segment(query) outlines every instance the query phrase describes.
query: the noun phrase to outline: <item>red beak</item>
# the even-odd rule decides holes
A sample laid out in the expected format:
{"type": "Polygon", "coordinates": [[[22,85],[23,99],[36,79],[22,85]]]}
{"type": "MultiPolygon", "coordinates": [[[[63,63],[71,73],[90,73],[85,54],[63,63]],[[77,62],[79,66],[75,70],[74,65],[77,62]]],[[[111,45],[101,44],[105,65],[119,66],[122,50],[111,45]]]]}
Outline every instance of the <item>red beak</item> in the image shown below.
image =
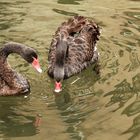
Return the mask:
{"type": "Polygon", "coordinates": [[[61,82],[55,82],[55,90],[54,91],[58,93],[59,92],[63,89],[60,88],[62,87],[61,82]]]}
{"type": "Polygon", "coordinates": [[[32,65],[38,72],[42,73],[42,68],[41,70],[40,65],[38,59],[37,59],[33,57],[33,60],[32,65]]]}

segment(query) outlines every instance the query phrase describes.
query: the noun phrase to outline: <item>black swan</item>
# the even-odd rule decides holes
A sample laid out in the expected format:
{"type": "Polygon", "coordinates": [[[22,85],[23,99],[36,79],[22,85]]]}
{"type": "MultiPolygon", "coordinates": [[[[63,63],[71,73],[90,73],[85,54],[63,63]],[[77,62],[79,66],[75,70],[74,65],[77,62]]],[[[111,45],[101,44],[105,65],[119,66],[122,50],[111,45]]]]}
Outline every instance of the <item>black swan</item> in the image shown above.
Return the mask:
{"type": "Polygon", "coordinates": [[[73,75],[80,72],[88,66],[98,61],[98,54],[97,50],[96,45],[97,40],[99,40],[100,32],[100,30],[97,24],[93,21],[86,18],[82,16],[75,16],[74,18],[70,18],[67,22],[63,22],[60,27],[56,31],[51,43],[48,58],[49,63],[48,70],[48,75],[53,78],[55,79],[55,92],[60,92],[61,90],[61,81],[64,79],[68,78],[73,75]]]}
{"type": "Polygon", "coordinates": [[[12,69],[8,63],[7,60],[8,55],[12,53],[16,53],[23,57],[28,63],[32,64],[32,65],[37,71],[41,73],[42,71],[39,64],[38,59],[38,57],[34,49],[33,49],[22,44],[13,42],[8,42],[10,43],[6,43],[1,49],[0,47],[0,96],[15,95],[22,94],[26,93],[30,91],[30,87],[28,82],[23,76],[12,69]]]}

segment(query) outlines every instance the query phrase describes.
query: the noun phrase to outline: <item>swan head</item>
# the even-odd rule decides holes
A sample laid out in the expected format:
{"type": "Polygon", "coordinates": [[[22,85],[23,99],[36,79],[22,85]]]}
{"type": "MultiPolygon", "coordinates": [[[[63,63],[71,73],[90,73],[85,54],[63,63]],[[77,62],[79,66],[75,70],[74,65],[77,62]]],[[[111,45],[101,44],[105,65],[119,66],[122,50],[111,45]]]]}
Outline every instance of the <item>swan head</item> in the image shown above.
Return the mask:
{"type": "Polygon", "coordinates": [[[62,86],[61,82],[63,81],[64,77],[64,67],[63,66],[61,67],[56,65],[54,69],[54,74],[53,72],[55,83],[55,90],[54,91],[58,93],[59,92],[63,89],[61,89],[62,86]]]}
{"type": "Polygon", "coordinates": [[[19,43],[14,42],[10,42],[3,45],[5,46],[0,50],[0,55],[2,55],[4,61],[8,56],[8,55],[12,53],[16,53],[23,57],[28,63],[32,64],[32,65],[37,71],[41,73],[42,71],[41,67],[40,69],[40,65],[39,63],[37,54],[35,50],[34,49],[19,43]]]}
{"type": "Polygon", "coordinates": [[[42,70],[40,66],[37,54],[38,53],[34,52],[36,51],[31,48],[27,48],[24,52],[23,54],[22,52],[22,57],[29,63],[40,73],[42,73],[42,70]]]}

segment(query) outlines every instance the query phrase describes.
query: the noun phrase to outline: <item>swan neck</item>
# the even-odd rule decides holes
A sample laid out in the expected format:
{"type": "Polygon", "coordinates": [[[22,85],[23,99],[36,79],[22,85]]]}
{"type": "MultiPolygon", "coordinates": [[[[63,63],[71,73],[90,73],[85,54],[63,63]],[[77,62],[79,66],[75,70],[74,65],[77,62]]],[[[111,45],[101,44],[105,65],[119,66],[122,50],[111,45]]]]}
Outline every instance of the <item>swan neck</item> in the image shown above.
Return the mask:
{"type": "Polygon", "coordinates": [[[9,54],[14,53],[16,53],[22,56],[24,54],[22,53],[23,51],[24,46],[23,48],[24,45],[17,43],[12,42],[8,43],[4,44],[5,45],[1,48],[0,53],[0,57],[5,61],[9,54]]]}
{"type": "Polygon", "coordinates": [[[58,43],[56,47],[56,59],[55,64],[60,67],[63,67],[65,63],[67,55],[68,55],[68,46],[66,42],[67,41],[62,40],[60,41],[58,41],[58,43]]]}

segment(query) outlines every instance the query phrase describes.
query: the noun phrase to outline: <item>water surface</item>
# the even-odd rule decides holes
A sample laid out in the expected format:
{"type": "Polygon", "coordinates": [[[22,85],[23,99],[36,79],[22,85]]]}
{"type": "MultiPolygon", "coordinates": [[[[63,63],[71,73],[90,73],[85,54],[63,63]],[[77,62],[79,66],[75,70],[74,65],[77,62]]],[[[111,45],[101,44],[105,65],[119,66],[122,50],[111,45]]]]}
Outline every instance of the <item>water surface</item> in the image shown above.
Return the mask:
{"type": "Polygon", "coordinates": [[[0,0],[0,45],[8,41],[14,41],[23,43],[34,48],[38,51],[40,62],[44,72],[43,74],[39,74],[21,58],[17,55],[11,55],[9,58],[9,62],[13,67],[15,69],[24,75],[29,79],[31,86],[31,94],[27,96],[11,97],[0,97],[0,139],[5,140],[58,140],[139,140],[140,138],[140,82],[140,32],[140,7],[139,9],[140,1],[138,0],[99,0],[97,1],[89,0],[10,0],[0,0]],[[53,82],[47,75],[47,59],[49,46],[52,38],[57,28],[61,23],[74,15],[82,15],[95,20],[102,29],[102,34],[98,45],[98,49],[100,53],[101,75],[97,76],[91,67],[81,73],[70,78],[63,83],[63,92],[58,95],[53,93],[53,82]]]}

